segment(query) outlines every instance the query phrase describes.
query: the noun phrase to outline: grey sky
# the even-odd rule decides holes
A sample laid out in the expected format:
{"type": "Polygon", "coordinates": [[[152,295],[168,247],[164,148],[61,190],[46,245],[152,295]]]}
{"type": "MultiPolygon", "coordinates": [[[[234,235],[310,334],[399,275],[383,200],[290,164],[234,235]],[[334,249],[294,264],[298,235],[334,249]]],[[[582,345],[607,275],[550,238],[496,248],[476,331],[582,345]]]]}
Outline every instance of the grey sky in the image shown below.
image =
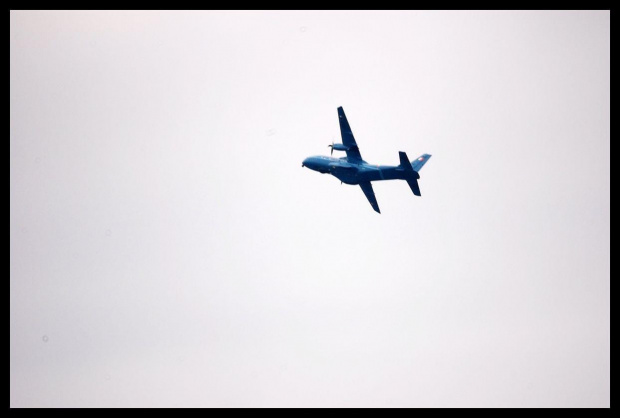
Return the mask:
{"type": "Polygon", "coordinates": [[[610,406],[610,12],[52,12],[12,11],[10,22],[10,406],[610,406]],[[339,138],[336,108],[343,105],[365,161],[396,165],[400,149],[413,158],[426,152],[434,156],[421,172],[422,198],[414,197],[405,182],[380,182],[373,185],[383,214],[375,214],[360,189],[300,167],[305,156],[330,153],[326,145],[339,138]]]}

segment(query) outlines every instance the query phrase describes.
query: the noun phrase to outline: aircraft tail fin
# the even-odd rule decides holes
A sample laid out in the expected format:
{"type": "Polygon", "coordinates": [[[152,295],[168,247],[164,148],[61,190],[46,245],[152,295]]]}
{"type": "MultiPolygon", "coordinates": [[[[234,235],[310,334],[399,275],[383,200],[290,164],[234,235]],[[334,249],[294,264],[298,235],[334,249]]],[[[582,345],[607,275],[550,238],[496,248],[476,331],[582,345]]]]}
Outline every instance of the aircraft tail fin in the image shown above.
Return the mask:
{"type": "Polygon", "coordinates": [[[430,154],[423,154],[415,160],[411,161],[411,165],[412,165],[414,171],[419,172],[421,169],[431,156],[430,154]]]}

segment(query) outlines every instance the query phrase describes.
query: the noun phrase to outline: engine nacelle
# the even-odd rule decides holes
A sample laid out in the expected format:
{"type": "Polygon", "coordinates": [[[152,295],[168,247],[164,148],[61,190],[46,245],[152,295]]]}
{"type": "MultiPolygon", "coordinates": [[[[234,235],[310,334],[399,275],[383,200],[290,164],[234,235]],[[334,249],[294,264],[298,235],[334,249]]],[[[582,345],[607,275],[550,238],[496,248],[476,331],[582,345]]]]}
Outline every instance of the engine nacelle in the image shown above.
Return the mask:
{"type": "Polygon", "coordinates": [[[346,151],[349,150],[349,147],[345,146],[344,144],[338,143],[337,144],[333,144],[332,146],[334,150],[342,151],[346,151]]]}

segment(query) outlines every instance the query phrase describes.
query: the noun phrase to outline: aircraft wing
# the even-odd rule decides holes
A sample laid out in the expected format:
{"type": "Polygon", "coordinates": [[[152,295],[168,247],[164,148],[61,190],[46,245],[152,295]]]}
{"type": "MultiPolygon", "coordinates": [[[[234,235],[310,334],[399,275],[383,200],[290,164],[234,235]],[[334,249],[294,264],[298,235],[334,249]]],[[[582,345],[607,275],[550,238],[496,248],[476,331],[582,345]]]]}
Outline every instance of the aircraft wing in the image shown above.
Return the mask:
{"type": "Polygon", "coordinates": [[[342,140],[342,144],[349,148],[346,152],[348,160],[362,160],[362,158],[357,145],[344,111],[342,107],[338,107],[338,114],[342,140]]]}
{"type": "Polygon", "coordinates": [[[359,184],[368,200],[373,208],[376,212],[380,213],[379,207],[372,187],[371,182],[367,181],[368,182],[363,182],[359,183],[359,184]]]}

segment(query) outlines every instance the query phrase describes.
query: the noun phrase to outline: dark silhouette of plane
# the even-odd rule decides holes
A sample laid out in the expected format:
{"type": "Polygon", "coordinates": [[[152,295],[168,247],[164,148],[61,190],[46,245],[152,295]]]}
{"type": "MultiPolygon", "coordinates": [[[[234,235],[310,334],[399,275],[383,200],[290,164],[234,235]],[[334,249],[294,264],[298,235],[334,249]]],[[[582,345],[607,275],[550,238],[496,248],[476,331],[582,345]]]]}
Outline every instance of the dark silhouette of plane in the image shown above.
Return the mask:
{"type": "Polygon", "coordinates": [[[405,152],[399,152],[400,162],[399,166],[371,165],[362,159],[360,152],[342,107],[338,107],[338,114],[342,139],[342,143],[329,145],[332,156],[334,150],[346,152],[346,157],[338,158],[323,156],[316,156],[308,157],[302,162],[302,166],[321,173],[329,173],[339,179],[343,183],[354,185],[359,185],[375,211],[381,213],[371,184],[372,181],[401,179],[407,181],[414,195],[421,196],[418,181],[420,177],[418,173],[431,156],[430,154],[424,154],[410,162],[405,152]]]}

